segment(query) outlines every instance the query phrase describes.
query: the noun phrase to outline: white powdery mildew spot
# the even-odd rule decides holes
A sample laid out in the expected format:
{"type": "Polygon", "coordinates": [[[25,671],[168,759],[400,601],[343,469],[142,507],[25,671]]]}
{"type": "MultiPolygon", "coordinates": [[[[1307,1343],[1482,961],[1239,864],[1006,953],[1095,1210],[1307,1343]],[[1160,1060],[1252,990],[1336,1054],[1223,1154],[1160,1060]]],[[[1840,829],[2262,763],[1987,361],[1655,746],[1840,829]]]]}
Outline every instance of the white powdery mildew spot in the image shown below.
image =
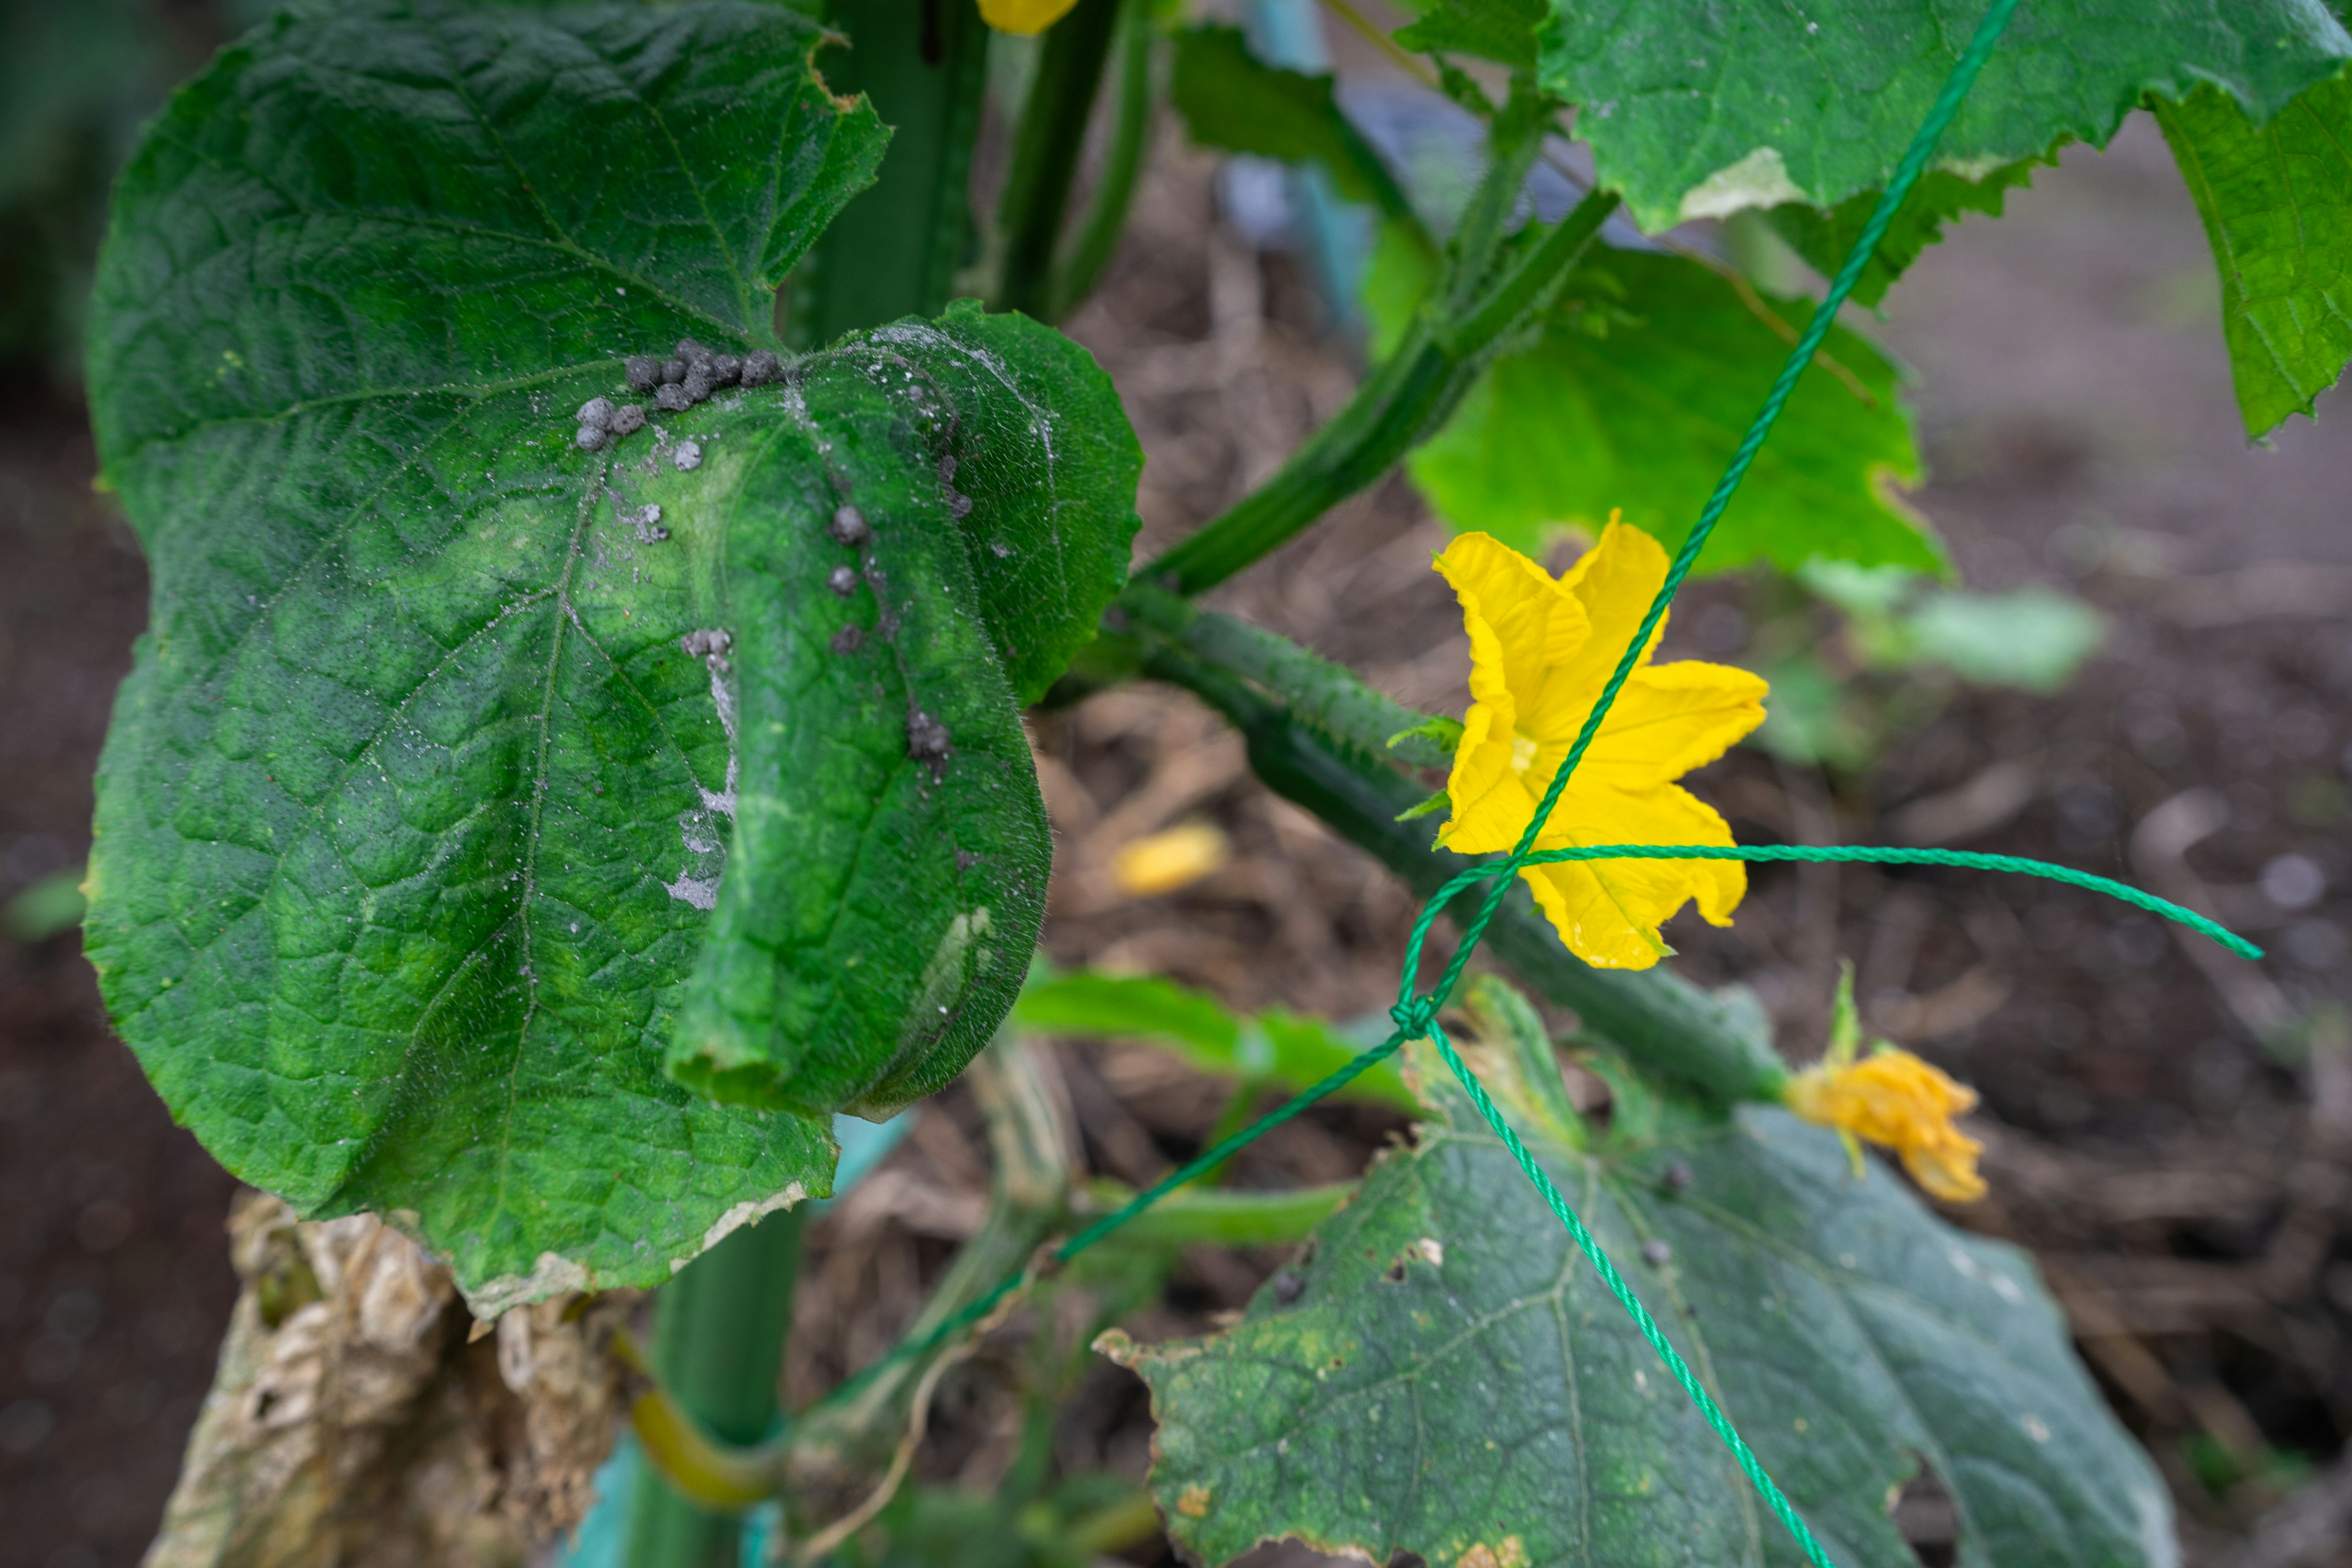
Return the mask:
{"type": "Polygon", "coordinates": [[[730,668],[724,652],[713,651],[703,656],[710,676],[712,699],[730,746],[723,789],[715,793],[697,783],[700,804],[678,815],[681,838],[689,859],[677,879],[665,888],[672,898],[705,912],[714,911],[726,858],[729,836],[737,808],[740,763],[737,701],[729,679],[730,668]],[[722,829],[717,819],[723,816],[730,826],[722,829]]]}

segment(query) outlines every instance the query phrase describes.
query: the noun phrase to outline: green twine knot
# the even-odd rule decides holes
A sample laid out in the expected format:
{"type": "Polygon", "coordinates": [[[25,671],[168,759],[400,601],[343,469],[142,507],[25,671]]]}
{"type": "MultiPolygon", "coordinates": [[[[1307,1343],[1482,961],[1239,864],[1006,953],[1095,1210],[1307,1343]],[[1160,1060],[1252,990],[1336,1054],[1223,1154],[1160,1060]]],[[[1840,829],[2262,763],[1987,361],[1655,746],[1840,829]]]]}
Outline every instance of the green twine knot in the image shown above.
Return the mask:
{"type": "Polygon", "coordinates": [[[1425,1037],[1431,1033],[1438,1005],[1434,996],[1411,997],[1391,1007],[1389,1014],[1400,1032],[1400,1040],[1425,1037]]]}

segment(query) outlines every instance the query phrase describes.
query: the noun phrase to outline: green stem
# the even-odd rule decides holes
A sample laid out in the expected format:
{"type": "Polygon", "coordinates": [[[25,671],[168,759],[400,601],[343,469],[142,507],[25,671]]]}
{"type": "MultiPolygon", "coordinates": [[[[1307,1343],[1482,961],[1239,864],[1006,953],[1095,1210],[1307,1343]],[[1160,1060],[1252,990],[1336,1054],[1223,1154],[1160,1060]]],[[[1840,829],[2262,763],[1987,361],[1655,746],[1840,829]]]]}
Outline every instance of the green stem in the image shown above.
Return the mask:
{"type": "Polygon", "coordinates": [[[1139,582],[1189,595],[1222,582],[1287,542],[1342,500],[1372,483],[1445,421],[1484,368],[1487,355],[1513,325],[1548,302],[1618,203],[1613,193],[1590,195],[1533,247],[1493,291],[1466,303],[1462,318],[1439,321],[1425,313],[1332,419],[1318,429],[1269,482],[1138,574],[1139,582]]]}
{"type": "Polygon", "coordinates": [[[829,20],[852,40],[849,49],[825,52],[819,64],[835,94],[866,93],[893,134],[876,184],[851,201],[827,229],[792,286],[787,339],[797,346],[822,345],[847,331],[942,310],[972,237],[968,184],[983,94],[988,33],[971,0],[835,0],[829,20]]]}
{"type": "Polygon", "coordinates": [[[1405,707],[1365,685],[1352,669],[1320,658],[1286,638],[1232,616],[1199,610],[1189,601],[1148,584],[1136,584],[1124,595],[1123,605],[1135,625],[1180,645],[1210,665],[1241,675],[1279,697],[1297,717],[1367,759],[1424,768],[1449,768],[1454,750],[1428,734],[1409,733],[1430,722],[1431,716],[1405,707]]]}
{"type": "Polygon", "coordinates": [[[1158,35],[1148,13],[1148,0],[1126,0],[1121,7],[1118,98],[1109,144],[1088,207],[1073,239],[1055,268],[1050,318],[1059,321],[1089,297],[1118,247],[1149,150],[1157,99],[1152,75],[1158,35]]]}
{"type": "MultiPolygon", "coordinates": [[[[1276,1245],[1302,1241],[1353,1193],[1359,1184],[1349,1182],[1280,1191],[1241,1191],[1206,1186],[1198,1181],[1166,1196],[1117,1232],[1119,1243],[1157,1247],[1200,1244],[1228,1246],[1276,1245]]],[[[1082,1216],[1089,1219],[1117,1211],[1134,1196],[1132,1192],[1112,1182],[1090,1183],[1082,1216]]],[[[1246,1121],[1211,1141],[1210,1147],[1246,1124],[1246,1121]]]]}
{"type": "MultiPolygon", "coordinates": [[[[802,1215],[792,1209],[738,1231],[696,1260],[658,1296],[651,1369],[667,1395],[668,1412],[691,1423],[686,1433],[740,1448],[765,1438],[776,1415],[783,1340],[799,1258],[802,1215]]],[[[699,1506],[678,1493],[658,1469],[649,1466],[642,1474],[634,1508],[626,1561],[636,1568],[732,1568],[740,1557],[740,1521],[734,1513],[699,1506]]],[[[719,1502],[726,1494],[698,1487],[708,1501],[719,1502]]]]}
{"type": "MultiPolygon", "coordinates": [[[[1765,1034],[1747,1026],[1730,1005],[1661,967],[1640,972],[1593,969],[1574,957],[1538,913],[1523,886],[1514,886],[1487,931],[1486,943],[1535,990],[1578,1013],[1587,1029],[1622,1047],[1637,1059],[1721,1100],[1775,1100],[1787,1071],[1765,1034]]],[[[1433,849],[1427,822],[1394,820],[1399,813],[1415,804],[1420,792],[1400,774],[1352,764],[1280,707],[1258,695],[1232,673],[1210,666],[1186,651],[1164,647],[1146,656],[1145,674],[1190,689],[1223,713],[1244,736],[1253,770],[1269,788],[1311,811],[1338,834],[1369,851],[1420,897],[1428,898],[1472,860],[1433,849]]],[[[1465,899],[1448,911],[1465,921],[1473,908],[1465,899]]]]}
{"type": "Polygon", "coordinates": [[[1034,81],[1028,94],[999,211],[1004,248],[998,306],[1042,319],[1049,317],[1055,300],[1054,261],[1071,190],[1120,8],[1120,0],[1079,0],[1079,4],[1045,34],[1034,81]]]}

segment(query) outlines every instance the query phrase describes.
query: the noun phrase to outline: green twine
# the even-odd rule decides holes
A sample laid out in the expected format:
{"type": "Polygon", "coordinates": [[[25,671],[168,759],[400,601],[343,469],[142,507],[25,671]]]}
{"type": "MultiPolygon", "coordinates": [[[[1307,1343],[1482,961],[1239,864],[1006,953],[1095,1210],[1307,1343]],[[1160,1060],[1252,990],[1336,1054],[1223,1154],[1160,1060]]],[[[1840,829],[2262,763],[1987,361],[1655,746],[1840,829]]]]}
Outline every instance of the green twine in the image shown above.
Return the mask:
{"type": "MultiPolygon", "coordinates": [[[[1273,1112],[1233,1134],[1060,1244],[1048,1257],[1051,1266],[1065,1265],[1157,1203],[1342,1087],[1415,1037],[1429,1037],[1477,1110],[1754,1487],[1815,1568],[1835,1568],[1822,1546],[1503,1115],[1437,1022],[1437,1016],[1500,908],[1513,875],[1535,865],[1628,858],[1853,862],[1937,865],[2032,875],[2103,893],[2199,931],[2243,957],[2259,958],[2261,950],[2195,912],[2109,879],[2017,857],[1947,850],[1790,846],[1743,847],[1622,845],[1535,850],[1535,841],[1772,427],[1801,372],[1807,367],[2017,7],[2018,0],[1993,0],[1818,309],[1790,354],[1514,850],[1506,858],[1473,867],[1448,882],[1424,905],[1411,931],[1391,1035],[1273,1112]],[[1454,897],[1485,879],[1494,882],[1437,983],[1423,997],[1412,993],[1425,942],[1437,916],[1454,897]]],[[[847,1400],[891,1365],[929,1353],[984,1320],[1032,1277],[1024,1268],[912,1341],[904,1342],[825,1396],[825,1406],[847,1400]]]]}
{"type": "MultiPolygon", "coordinates": [[[[2263,950],[2206,917],[2176,903],[2111,879],[2038,860],[2011,855],[1927,848],[1791,846],[1612,845],[1566,847],[1537,852],[1525,858],[1524,866],[1617,859],[1685,859],[1764,862],[1855,863],[1938,866],[2031,875],[2101,893],[2200,932],[2242,958],[2260,960],[2263,950]]],[[[1510,869],[1507,862],[1498,861],[1466,871],[1442,889],[1431,902],[1439,906],[1474,881],[1510,869]]]]}

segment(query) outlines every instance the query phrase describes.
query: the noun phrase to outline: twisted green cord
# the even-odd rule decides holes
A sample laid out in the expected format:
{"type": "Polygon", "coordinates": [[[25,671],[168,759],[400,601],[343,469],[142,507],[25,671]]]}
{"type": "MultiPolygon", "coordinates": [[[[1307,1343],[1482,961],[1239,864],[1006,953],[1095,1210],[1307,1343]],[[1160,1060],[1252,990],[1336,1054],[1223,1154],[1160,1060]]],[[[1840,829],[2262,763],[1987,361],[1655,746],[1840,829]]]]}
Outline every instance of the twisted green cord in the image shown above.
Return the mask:
{"type": "MultiPolygon", "coordinates": [[[[2197,931],[2243,959],[2260,960],[2263,950],[2210,919],[2176,903],[2115,879],[2042,861],[2011,855],[1926,848],[1797,846],[1612,845],[1542,850],[1527,857],[1524,866],[1621,859],[1684,859],[1758,862],[1854,863],[1938,866],[2030,875],[2098,892],[2197,931]]],[[[1506,861],[1475,868],[1453,879],[1431,901],[1438,906],[1473,882],[1513,868],[1506,861]]]]}

